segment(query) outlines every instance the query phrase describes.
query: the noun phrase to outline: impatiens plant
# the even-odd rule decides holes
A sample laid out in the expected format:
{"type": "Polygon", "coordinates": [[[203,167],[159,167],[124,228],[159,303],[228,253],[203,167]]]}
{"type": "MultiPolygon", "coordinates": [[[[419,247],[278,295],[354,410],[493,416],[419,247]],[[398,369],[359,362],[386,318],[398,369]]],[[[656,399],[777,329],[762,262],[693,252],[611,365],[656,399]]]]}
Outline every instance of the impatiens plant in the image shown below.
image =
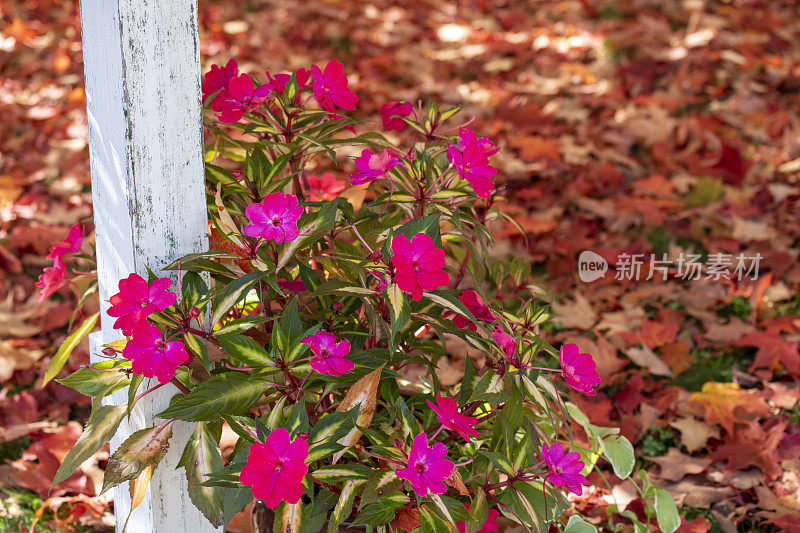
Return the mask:
{"type": "MultiPolygon", "coordinates": [[[[566,491],[581,495],[602,453],[620,478],[630,476],[634,463],[632,447],[615,429],[593,426],[565,394],[592,394],[601,382],[591,356],[572,344],[553,348],[542,329],[550,314],[525,260],[495,255],[491,226],[503,222],[493,158],[499,149],[487,138],[454,121],[459,109],[392,101],[381,108],[383,128],[403,137],[396,143],[343,112],[354,110],[358,101],[338,61],[288,74],[266,74],[266,83],[243,73],[234,61],[210,69],[204,83],[208,138],[206,173],[211,238],[209,251],[183,257],[146,280],[135,273],[120,282],[108,313],[127,340],[104,347],[105,360],[78,371],[61,382],[94,397],[92,416],[82,437],[65,460],[54,481],[61,481],[108,440],[136,402],[168,382],[177,392],[160,416],[164,423],[134,433],[109,459],[104,489],[138,477],[162,459],[175,420],[190,422],[196,428],[182,455],[191,498],[212,524],[225,525],[253,499],[274,511],[275,531],[337,531],[345,526],[383,531],[495,532],[500,514],[536,532],[557,526],[592,528],[573,513],[566,491]],[[436,371],[457,345],[470,347],[461,380],[446,386],[436,371]],[[218,445],[223,425],[239,435],[235,448],[223,456],[218,445]],[[104,406],[100,400],[122,387],[129,387],[127,404],[104,406]]],[[[75,250],[76,236],[55,247],[56,261],[75,250]]],[[[45,272],[41,284],[48,294],[60,274],[45,272]]]]}

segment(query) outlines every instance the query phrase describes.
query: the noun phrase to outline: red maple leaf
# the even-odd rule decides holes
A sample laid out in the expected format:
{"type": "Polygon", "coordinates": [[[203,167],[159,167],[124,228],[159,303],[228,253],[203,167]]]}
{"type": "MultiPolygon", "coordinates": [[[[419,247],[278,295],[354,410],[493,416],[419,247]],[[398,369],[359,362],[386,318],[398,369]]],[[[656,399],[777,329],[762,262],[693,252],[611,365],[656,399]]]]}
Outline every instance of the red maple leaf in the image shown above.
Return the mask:
{"type": "Polygon", "coordinates": [[[778,334],[770,332],[753,332],[743,337],[736,343],[740,346],[758,347],[755,359],[749,370],[760,368],[775,369],[782,367],[790,373],[796,375],[800,374],[800,345],[796,342],[786,340],[778,334]]]}

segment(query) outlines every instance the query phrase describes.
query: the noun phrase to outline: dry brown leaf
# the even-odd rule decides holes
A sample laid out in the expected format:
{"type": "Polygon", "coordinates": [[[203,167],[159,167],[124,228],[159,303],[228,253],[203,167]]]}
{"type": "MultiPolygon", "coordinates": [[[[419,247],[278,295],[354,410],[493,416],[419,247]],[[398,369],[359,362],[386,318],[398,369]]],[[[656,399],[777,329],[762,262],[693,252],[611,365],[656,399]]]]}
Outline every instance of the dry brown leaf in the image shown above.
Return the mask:
{"type": "Polygon", "coordinates": [[[659,465],[660,469],[658,477],[670,481],[678,481],[690,474],[699,474],[705,471],[711,465],[712,459],[705,457],[693,457],[682,453],[676,448],[669,448],[666,455],[658,457],[648,457],[649,460],[659,465]]]}
{"type": "Polygon", "coordinates": [[[672,370],[649,348],[643,345],[639,348],[634,347],[628,348],[625,352],[630,359],[639,366],[645,368],[652,374],[671,377],[673,374],[672,370]]]}
{"type": "Polygon", "coordinates": [[[559,321],[564,328],[574,328],[588,330],[597,322],[597,315],[588,300],[580,293],[576,292],[574,301],[566,301],[562,304],[553,302],[552,307],[556,314],[555,319],[558,323],[559,321]]]}
{"type": "Polygon", "coordinates": [[[669,423],[670,426],[678,430],[681,434],[681,443],[690,453],[701,449],[705,447],[709,438],[720,438],[719,429],[690,416],[683,416],[669,423]]]}
{"type": "MultiPolygon", "coordinates": [[[[368,427],[375,412],[376,398],[382,370],[385,365],[381,365],[378,369],[364,376],[351,387],[337,409],[337,412],[346,412],[358,405],[360,405],[357,421],[358,426],[364,427],[368,427]]],[[[357,428],[354,428],[344,437],[337,442],[346,447],[333,455],[332,464],[335,464],[344,454],[358,439],[361,433],[357,428]]]]}

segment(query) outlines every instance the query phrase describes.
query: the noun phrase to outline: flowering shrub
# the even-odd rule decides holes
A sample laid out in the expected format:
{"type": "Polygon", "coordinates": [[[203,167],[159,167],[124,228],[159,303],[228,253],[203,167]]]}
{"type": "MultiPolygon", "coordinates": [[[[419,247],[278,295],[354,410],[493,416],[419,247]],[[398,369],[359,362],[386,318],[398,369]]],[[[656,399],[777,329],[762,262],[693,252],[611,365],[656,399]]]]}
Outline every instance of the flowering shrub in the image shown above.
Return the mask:
{"type": "MultiPolygon", "coordinates": [[[[104,487],[138,479],[163,458],[176,419],[196,427],[182,455],[192,500],[213,525],[224,524],[256,497],[275,512],[276,531],[337,531],[343,524],[409,531],[496,531],[500,514],[535,531],[545,531],[571,508],[565,491],[580,495],[602,454],[620,478],[630,476],[634,465],[632,446],[614,428],[595,427],[563,394],[572,390],[592,397],[601,381],[592,358],[573,344],[552,348],[541,332],[550,312],[532,281],[530,265],[519,258],[492,257],[491,223],[502,218],[491,158],[499,149],[466,126],[451,125],[459,110],[392,102],[381,107],[383,127],[406,137],[399,147],[379,133],[354,133],[361,123],[341,113],[355,109],[357,100],[338,61],[289,74],[266,74],[266,84],[240,72],[235,61],[215,67],[205,76],[204,97],[209,110],[207,168],[212,249],[182,258],[166,268],[180,284],[151,273],[149,281],[134,273],[120,282],[108,313],[127,340],[106,345],[107,358],[61,381],[96,400],[86,432],[63,462],[56,483],[105,443],[138,399],[171,382],[175,393],[160,425],[135,432],[109,459],[104,487]],[[435,370],[454,343],[465,344],[480,355],[466,359],[463,379],[454,386],[443,386],[435,370]],[[223,457],[218,444],[223,423],[240,436],[234,450],[223,457]],[[126,405],[102,405],[99,400],[122,387],[130,388],[126,405]],[[335,164],[349,169],[349,189],[331,173],[310,175],[335,164]]],[[[53,248],[56,261],[80,245],[79,232],[53,248]]],[[[59,275],[45,271],[41,283],[43,297],[51,293],[59,275]]],[[[592,527],[572,515],[566,529],[592,527]]]]}

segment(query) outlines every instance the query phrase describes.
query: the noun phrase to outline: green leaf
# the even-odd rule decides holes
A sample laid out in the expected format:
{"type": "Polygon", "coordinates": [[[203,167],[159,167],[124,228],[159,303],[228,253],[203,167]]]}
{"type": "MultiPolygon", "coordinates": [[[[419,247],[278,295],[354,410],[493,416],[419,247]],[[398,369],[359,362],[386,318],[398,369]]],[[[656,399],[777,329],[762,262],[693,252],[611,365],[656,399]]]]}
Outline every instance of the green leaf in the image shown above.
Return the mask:
{"type": "Polygon", "coordinates": [[[248,374],[238,373],[227,373],[218,375],[200,384],[187,395],[175,396],[169,406],[156,416],[163,419],[176,418],[192,422],[216,419],[220,413],[229,414],[242,414],[254,406],[269,385],[267,381],[257,378],[251,378],[248,374]]]}
{"type": "Polygon", "coordinates": [[[593,525],[588,523],[581,517],[577,515],[572,515],[569,519],[568,523],[562,533],[597,533],[597,528],[593,525]]]}
{"type": "Polygon", "coordinates": [[[78,467],[111,439],[127,412],[127,405],[102,405],[92,413],[82,434],[76,443],[68,452],[54,477],[51,488],[71,476],[78,467]]]}
{"type": "Polygon", "coordinates": [[[672,533],[680,527],[681,522],[677,507],[670,493],[664,489],[660,488],[655,488],[655,509],[657,521],[660,528],[664,533],[672,533]]]}
{"type": "Polygon", "coordinates": [[[504,385],[502,377],[493,372],[488,372],[480,378],[475,386],[469,401],[470,403],[474,401],[484,401],[495,404],[504,403],[510,395],[504,385]]]}
{"type": "Polygon", "coordinates": [[[368,482],[359,478],[358,480],[350,480],[345,483],[339,496],[339,499],[334,510],[331,514],[328,525],[327,533],[338,533],[339,529],[339,525],[343,523],[349,516],[352,512],[353,502],[361,487],[368,482]]]}
{"type": "Polygon", "coordinates": [[[253,328],[271,319],[262,316],[249,315],[248,316],[228,321],[222,326],[214,330],[215,336],[224,334],[239,333],[253,328]]]}
{"type": "Polygon", "coordinates": [[[195,334],[188,332],[183,335],[184,343],[187,349],[196,356],[197,356],[204,368],[209,369],[209,356],[207,348],[202,340],[195,334]]]}
{"type": "Polygon", "coordinates": [[[201,486],[209,474],[217,472],[224,467],[219,446],[206,423],[200,422],[186,445],[180,464],[185,467],[189,496],[193,503],[214,526],[222,525],[224,493],[222,487],[213,487],[201,486]]]}
{"type": "Polygon", "coordinates": [[[501,453],[481,449],[477,452],[488,458],[497,469],[507,475],[514,475],[513,467],[511,461],[501,453]]]}
{"type": "Polygon", "coordinates": [[[82,324],[70,335],[67,338],[50,361],[48,365],[43,379],[42,388],[57,375],[66,362],[69,356],[82,339],[92,331],[96,324],[99,317],[99,311],[86,318],[82,324]]]}
{"type": "Polygon", "coordinates": [[[352,295],[372,296],[376,294],[374,290],[358,286],[351,285],[346,282],[338,280],[330,280],[320,285],[314,292],[314,296],[321,296],[333,294],[352,295]]]}
{"type": "Polygon", "coordinates": [[[214,300],[213,312],[211,320],[212,325],[216,325],[222,318],[239,300],[243,299],[250,290],[262,279],[269,274],[266,272],[251,272],[222,287],[218,292],[214,300]]]}
{"type": "Polygon", "coordinates": [[[366,466],[358,464],[352,465],[326,465],[316,470],[311,474],[314,479],[328,483],[335,483],[348,480],[368,479],[371,472],[370,468],[366,466]]]}
{"type": "Polygon", "coordinates": [[[223,488],[223,524],[228,525],[233,518],[249,504],[254,498],[252,492],[252,488],[248,486],[244,486],[236,488],[223,488]]]}
{"type": "Polygon", "coordinates": [[[414,219],[402,225],[394,231],[394,235],[404,235],[410,240],[419,233],[426,233],[432,238],[436,247],[441,248],[442,244],[440,232],[440,215],[437,213],[420,218],[414,219]]]}
{"type": "Polygon", "coordinates": [[[419,516],[421,529],[423,533],[435,533],[450,532],[452,528],[446,524],[440,517],[427,506],[422,506],[420,509],[419,516]]]}
{"type": "Polygon", "coordinates": [[[155,427],[142,429],[134,433],[119,446],[109,459],[104,473],[102,493],[123,482],[137,478],[146,467],[157,465],[166,454],[168,449],[174,421],[170,420],[155,427]]]}
{"type": "Polygon", "coordinates": [[[615,473],[619,478],[624,479],[630,476],[635,464],[634,451],[632,445],[625,437],[618,435],[611,435],[602,439],[601,440],[604,454],[611,464],[615,473]]]}
{"type": "Polygon", "coordinates": [[[462,302],[458,300],[454,293],[442,291],[438,294],[427,292],[422,293],[424,296],[438,305],[466,318],[483,329],[481,323],[477,320],[473,314],[462,302]]]}
{"type": "Polygon", "coordinates": [[[65,378],[56,381],[75,390],[80,393],[87,396],[96,396],[105,391],[106,395],[128,385],[130,381],[122,372],[109,370],[105,371],[97,370],[93,368],[86,367],[78,370],[65,378]]]}
{"type": "Polygon", "coordinates": [[[360,510],[356,519],[353,525],[366,525],[374,527],[383,524],[385,524],[393,520],[395,516],[395,510],[409,502],[409,497],[402,493],[395,493],[377,499],[360,510]]]}
{"type": "Polygon", "coordinates": [[[218,334],[214,336],[220,343],[227,354],[235,359],[253,367],[258,368],[268,366],[275,366],[269,355],[268,351],[251,338],[244,335],[236,334],[226,334],[220,335],[218,334]]]}
{"type": "Polygon", "coordinates": [[[276,508],[274,521],[272,531],[275,533],[292,533],[304,531],[304,505],[302,499],[295,504],[290,504],[287,502],[283,502],[276,508]]]}
{"type": "Polygon", "coordinates": [[[275,271],[277,272],[287,264],[297,250],[302,249],[319,239],[333,228],[336,221],[336,216],[339,204],[337,201],[330,201],[322,206],[316,213],[302,217],[298,224],[301,237],[296,239],[290,243],[286,243],[278,259],[275,271]]]}
{"type": "Polygon", "coordinates": [[[305,402],[299,400],[293,407],[289,414],[286,424],[286,428],[292,437],[301,432],[305,433],[308,432],[309,426],[308,414],[307,414],[305,402]]]}
{"type": "Polygon", "coordinates": [[[404,328],[410,318],[410,308],[404,295],[397,284],[393,283],[385,288],[384,292],[391,314],[391,333],[393,338],[404,328]]]}
{"type": "Polygon", "coordinates": [[[355,417],[359,409],[355,408],[348,412],[333,412],[326,415],[319,420],[310,431],[308,442],[313,446],[321,444],[331,440],[337,440],[347,434],[351,429],[355,427],[355,417]]]}

